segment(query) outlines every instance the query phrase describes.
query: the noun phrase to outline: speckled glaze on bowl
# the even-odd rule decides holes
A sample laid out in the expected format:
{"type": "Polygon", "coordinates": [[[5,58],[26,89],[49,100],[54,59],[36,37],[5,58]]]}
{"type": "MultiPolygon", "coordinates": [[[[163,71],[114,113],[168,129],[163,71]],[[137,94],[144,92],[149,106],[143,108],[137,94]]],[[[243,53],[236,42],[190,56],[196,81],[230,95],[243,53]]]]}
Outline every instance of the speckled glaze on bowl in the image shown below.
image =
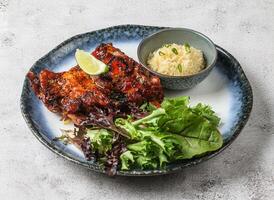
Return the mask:
{"type": "MultiPolygon", "coordinates": [[[[212,71],[207,79],[193,89],[185,91],[165,91],[165,96],[171,96],[186,95],[190,96],[192,103],[202,102],[210,105],[222,119],[222,124],[220,127],[220,131],[224,139],[224,143],[223,147],[216,151],[207,154],[201,157],[170,164],[165,169],[153,170],[142,170],[118,171],[116,175],[129,176],[146,176],[161,175],[178,171],[186,167],[189,167],[205,161],[217,155],[230,145],[240,133],[247,121],[251,111],[253,98],[251,86],[240,65],[234,57],[222,48],[217,46],[218,56],[216,66],[212,71]]],[[[138,44],[142,39],[155,32],[164,28],[162,27],[157,27],[137,25],[122,25],[77,35],[65,41],[34,63],[30,70],[37,73],[44,69],[48,69],[57,72],[67,70],[76,64],[74,56],[74,52],[78,48],[88,51],[92,51],[96,46],[103,42],[113,42],[114,46],[118,47],[131,57],[137,58],[136,52],[138,44]]],[[[21,110],[24,118],[31,131],[38,140],[49,149],[60,156],[75,163],[94,171],[98,172],[105,173],[104,169],[100,168],[98,163],[86,160],[82,152],[73,145],[65,145],[61,142],[52,140],[57,136],[61,135],[60,128],[70,129],[60,121],[60,116],[48,111],[40,100],[34,94],[27,79],[25,79],[21,96],[21,110]]]]}
{"type": "Polygon", "coordinates": [[[217,51],[215,46],[213,42],[206,36],[196,31],[190,29],[182,28],[170,28],[161,30],[143,39],[138,46],[137,53],[139,61],[143,66],[154,74],[160,77],[163,87],[167,89],[178,90],[182,90],[189,89],[195,86],[204,80],[209,74],[215,65],[217,57],[217,51]],[[147,60],[150,53],[160,48],[164,45],[171,43],[182,44],[187,43],[196,48],[202,50],[204,57],[206,61],[206,67],[201,71],[197,73],[192,75],[178,76],[172,76],[159,73],[153,70],[147,66],[147,60]]]}

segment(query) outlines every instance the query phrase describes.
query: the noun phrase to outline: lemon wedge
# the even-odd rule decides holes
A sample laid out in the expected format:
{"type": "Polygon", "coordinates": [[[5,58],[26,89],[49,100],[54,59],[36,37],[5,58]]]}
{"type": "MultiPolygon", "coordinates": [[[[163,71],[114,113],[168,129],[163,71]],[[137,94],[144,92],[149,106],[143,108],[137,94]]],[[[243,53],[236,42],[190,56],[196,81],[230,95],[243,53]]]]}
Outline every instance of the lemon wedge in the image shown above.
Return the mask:
{"type": "Polygon", "coordinates": [[[79,49],[77,49],[75,54],[75,58],[80,68],[85,72],[90,75],[97,75],[102,74],[108,72],[109,68],[106,64],[99,60],[89,53],[79,49]]]}

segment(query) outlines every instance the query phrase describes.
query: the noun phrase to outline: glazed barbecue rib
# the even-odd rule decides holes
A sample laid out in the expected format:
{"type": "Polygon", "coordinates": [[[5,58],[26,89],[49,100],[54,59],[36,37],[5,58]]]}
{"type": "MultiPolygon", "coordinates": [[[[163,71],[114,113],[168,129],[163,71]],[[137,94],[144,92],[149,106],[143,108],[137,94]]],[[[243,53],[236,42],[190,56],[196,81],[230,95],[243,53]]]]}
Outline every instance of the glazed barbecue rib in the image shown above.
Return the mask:
{"type": "Polygon", "coordinates": [[[74,124],[79,126],[84,125],[96,125],[107,126],[113,122],[113,118],[125,116],[130,113],[137,116],[143,113],[138,107],[145,102],[150,102],[157,106],[163,99],[163,92],[159,78],[151,74],[138,63],[110,44],[100,44],[91,54],[106,64],[111,68],[108,73],[98,76],[91,76],[82,71],[78,65],[65,72],[57,73],[47,70],[43,70],[39,75],[29,72],[27,76],[35,93],[50,111],[61,114],[63,118],[72,120],[74,124]]]}

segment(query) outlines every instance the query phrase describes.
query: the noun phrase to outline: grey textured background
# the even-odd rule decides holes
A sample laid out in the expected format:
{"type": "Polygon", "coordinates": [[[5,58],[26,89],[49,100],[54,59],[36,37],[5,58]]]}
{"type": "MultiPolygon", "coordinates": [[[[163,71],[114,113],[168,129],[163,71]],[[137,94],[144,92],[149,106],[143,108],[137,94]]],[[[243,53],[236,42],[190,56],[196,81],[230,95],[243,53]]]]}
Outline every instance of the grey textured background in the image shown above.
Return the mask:
{"type": "Polygon", "coordinates": [[[274,128],[273,115],[274,93],[273,88],[274,64],[274,1],[269,0],[255,1],[232,0],[226,1],[213,0],[177,1],[168,0],[138,1],[129,0],[119,1],[110,0],[90,1],[59,0],[55,1],[43,0],[0,0],[0,115],[1,119],[0,128],[0,199],[38,199],[83,199],[214,199],[274,199],[274,128]],[[205,163],[185,170],[177,174],[159,177],[139,178],[131,178],[121,177],[111,178],[86,170],[55,155],[38,142],[30,132],[22,118],[19,107],[19,98],[24,76],[32,64],[40,57],[64,40],[76,34],[114,25],[128,23],[152,25],[188,27],[204,33],[210,37],[216,43],[228,50],[239,60],[251,82],[254,92],[254,106],[251,118],[239,138],[221,155],[205,163]]]}

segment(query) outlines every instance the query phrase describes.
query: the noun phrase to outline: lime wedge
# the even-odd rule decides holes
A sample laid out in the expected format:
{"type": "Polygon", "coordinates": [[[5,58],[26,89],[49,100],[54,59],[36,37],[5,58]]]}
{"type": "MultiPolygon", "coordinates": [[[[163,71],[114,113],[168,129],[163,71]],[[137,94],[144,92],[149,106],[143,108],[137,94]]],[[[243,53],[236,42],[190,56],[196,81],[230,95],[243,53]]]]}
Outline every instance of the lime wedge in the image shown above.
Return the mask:
{"type": "Polygon", "coordinates": [[[106,64],[99,60],[89,53],[82,50],[77,49],[75,54],[75,58],[78,64],[83,71],[90,75],[97,75],[108,72],[109,68],[106,64]]]}

